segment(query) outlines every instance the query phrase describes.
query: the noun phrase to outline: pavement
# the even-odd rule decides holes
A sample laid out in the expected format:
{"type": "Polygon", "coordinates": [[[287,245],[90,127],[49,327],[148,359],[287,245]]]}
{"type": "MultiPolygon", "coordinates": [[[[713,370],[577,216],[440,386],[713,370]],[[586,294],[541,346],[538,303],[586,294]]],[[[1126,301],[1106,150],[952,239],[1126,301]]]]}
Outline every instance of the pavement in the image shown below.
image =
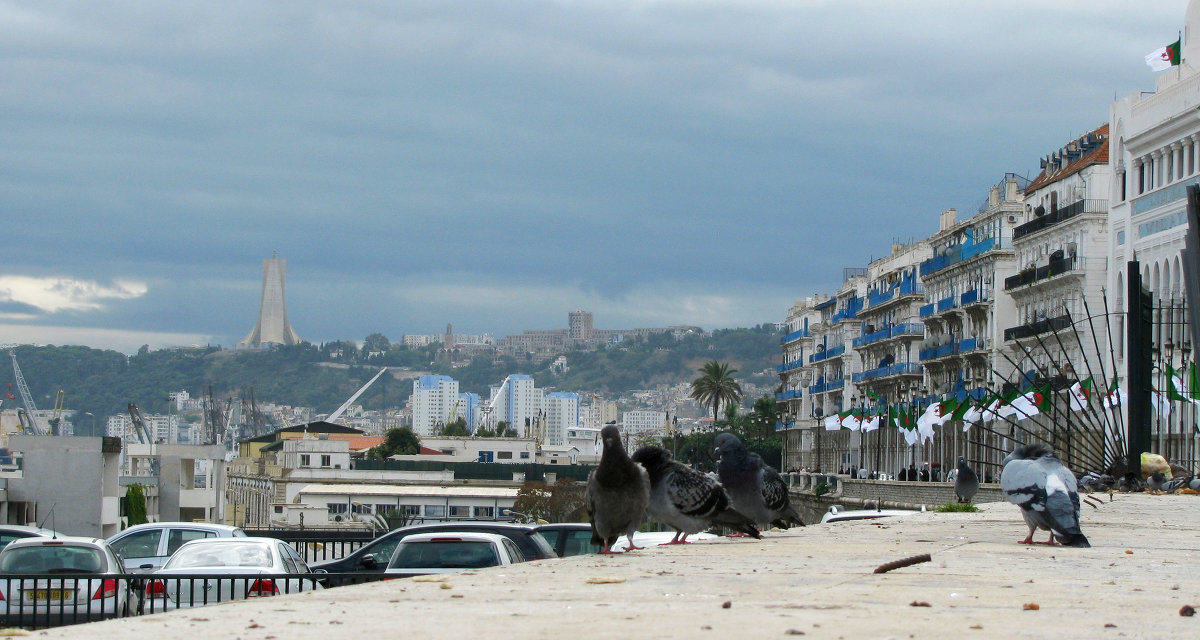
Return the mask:
{"type": "Polygon", "coordinates": [[[1084,549],[1018,544],[1027,532],[1017,508],[1004,502],[981,505],[979,513],[921,513],[906,517],[819,525],[765,534],[764,540],[726,539],[605,556],[576,557],[453,574],[441,582],[396,580],[34,632],[36,637],[74,639],[137,637],[165,640],[208,638],[271,640],[416,637],[421,638],[511,637],[524,639],[603,638],[1007,638],[1200,638],[1200,618],[1179,615],[1185,604],[1200,608],[1200,496],[1118,494],[1098,508],[1083,505],[1082,528],[1094,546],[1084,549]],[[922,553],[932,560],[876,575],[876,566],[922,553]]]}

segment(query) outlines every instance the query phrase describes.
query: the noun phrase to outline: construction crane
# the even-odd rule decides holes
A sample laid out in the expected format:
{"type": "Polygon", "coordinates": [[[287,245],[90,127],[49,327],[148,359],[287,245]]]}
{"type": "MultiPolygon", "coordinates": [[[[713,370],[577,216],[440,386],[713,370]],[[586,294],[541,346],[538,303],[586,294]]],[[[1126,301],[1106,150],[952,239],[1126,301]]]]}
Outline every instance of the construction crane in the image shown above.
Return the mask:
{"type": "Polygon", "coordinates": [[[9,352],[12,359],[14,371],[17,387],[23,403],[28,420],[28,430],[34,435],[43,435],[47,432],[39,426],[37,419],[37,409],[18,363],[15,351],[11,350],[9,352]]]}
{"type": "Polygon", "coordinates": [[[143,416],[139,408],[136,404],[131,402],[127,406],[128,411],[137,436],[141,444],[152,444],[153,440],[147,427],[143,416]]]}
{"type": "Polygon", "coordinates": [[[51,435],[62,435],[60,428],[61,418],[63,411],[63,404],[65,397],[65,392],[61,388],[57,393],[53,413],[49,421],[50,431],[51,435]]]}

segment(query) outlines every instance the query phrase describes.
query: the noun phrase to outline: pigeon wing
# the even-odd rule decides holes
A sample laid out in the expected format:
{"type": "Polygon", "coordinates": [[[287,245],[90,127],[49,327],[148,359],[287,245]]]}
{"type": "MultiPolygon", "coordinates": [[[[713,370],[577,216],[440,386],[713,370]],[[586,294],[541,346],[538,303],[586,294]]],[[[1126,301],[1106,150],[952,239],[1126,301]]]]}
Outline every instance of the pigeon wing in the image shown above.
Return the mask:
{"type": "Polygon", "coordinates": [[[1009,462],[1004,467],[1001,477],[1001,486],[1008,501],[1019,506],[1024,509],[1032,508],[1036,504],[1044,501],[1046,493],[1046,475],[1045,470],[1038,467],[1033,460],[1017,459],[1009,462]]]}
{"type": "Polygon", "coordinates": [[[727,508],[729,504],[729,499],[721,485],[705,474],[695,471],[677,463],[673,463],[672,469],[665,477],[667,495],[673,506],[683,514],[694,517],[709,517],[727,508]]]}

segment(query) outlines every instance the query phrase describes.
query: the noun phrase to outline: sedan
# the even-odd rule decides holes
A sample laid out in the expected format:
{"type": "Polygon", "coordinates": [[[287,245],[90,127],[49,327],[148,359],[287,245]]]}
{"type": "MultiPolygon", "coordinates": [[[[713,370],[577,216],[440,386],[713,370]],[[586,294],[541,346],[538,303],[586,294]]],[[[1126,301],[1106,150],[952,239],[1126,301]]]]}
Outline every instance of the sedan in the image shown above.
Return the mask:
{"type": "Polygon", "coordinates": [[[121,577],[125,571],[119,558],[104,539],[59,536],[54,538],[30,537],[12,541],[0,553],[0,608],[4,626],[33,626],[42,627],[100,620],[129,615],[132,610],[129,583],[121,577]]]}
{"type": "Polygon", "coordinates": [[[390,578],[446,573],[472,569],[514,564],[525,560],[513,541],[505,536],[489,533],[458,531],[417,534],[406,537],[397,547],[384,573],[390,578]]]}
{"type": "Polygon", "coordinates": [[[537,525],[537,530],[542,534],[555,550],[560,557],[598,553],[602,547],[591,543],[592,535],[592,529],[590,523],[556,523],[537,525]]]}
{"type": "MultiPolygon", "coordinates": [[[[420,533],[429,533],[453,531],[464,531],[493,533],[505,536],[513,541],[526,559],[537,560],[558,557],[554,550],[535,526],[492,521],[454,521],[423,524],[400,528],[389,532],[375,539],[344,558],[314,564],[312,568],[316,572],[339,573],[366,572],[384,572],[398,544],[409,535],[420,533]]],[[[328,581],[329,586],[339,586],[344,582],[331,576],[328,581]]]]}
{"type": "Polygon", "coordinates": [[[0,525],[0,549],[15,540],[32,537],[50,537],[61,536],[56,531],[40,527],[21,525],[0,525]]]}
{"type": "Polygon", "coordinates": [[[146,582],[144,613],[192,607],[247,598],[279,595],[323,588],[315,579],[303,577],[311,574],[308,566],[290,545],[275,539],[242,537],[238,538],[210,538],[189,542],[178,549],[161,569],[154,572],[146,582]]]}
{"type": "Polygon", "coordinates": [[[132,573],[148,572],[163,566],[169,557],[184,544],[193,540],[216,538],[247,537],[241,528],[220,524],[181,522],[156,522],[132,526],[108,538],[109,542],[124,561],[126,570],[132,573]]]}

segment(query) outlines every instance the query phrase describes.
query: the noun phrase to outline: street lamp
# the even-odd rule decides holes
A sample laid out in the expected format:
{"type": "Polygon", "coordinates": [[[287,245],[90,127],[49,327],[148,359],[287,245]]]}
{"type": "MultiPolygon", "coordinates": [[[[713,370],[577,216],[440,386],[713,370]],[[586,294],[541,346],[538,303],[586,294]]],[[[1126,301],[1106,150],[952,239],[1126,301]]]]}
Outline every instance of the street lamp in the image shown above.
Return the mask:
{"type": "Polygon", "coordinates": [[[91,424],[90,435],[94,436],[96,435],[95,428],[95,420],[96,416],[90,412],[83,412],[83,415],[90,416],[91,418],[91,424]]]}

